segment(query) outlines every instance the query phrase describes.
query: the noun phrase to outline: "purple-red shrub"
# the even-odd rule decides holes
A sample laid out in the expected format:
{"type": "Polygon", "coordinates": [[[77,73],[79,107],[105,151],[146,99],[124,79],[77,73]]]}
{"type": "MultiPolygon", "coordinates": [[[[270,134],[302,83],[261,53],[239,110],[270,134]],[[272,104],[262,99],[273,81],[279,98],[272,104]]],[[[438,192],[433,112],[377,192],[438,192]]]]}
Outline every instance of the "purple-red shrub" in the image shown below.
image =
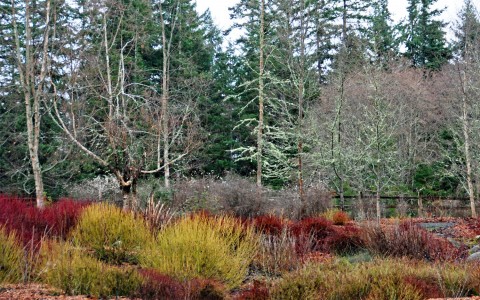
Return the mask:
{"type": "Polygon", "coordinates": [[[67,199],[61,199],[61,200],[46,208],[40,211],[40,213],[46,225],[49,229],[51,231],[51,235],[60,237],[65,238],[72,228],[75,226],[83,208],[87,205],[87,202],[80,202],[67,199]]]}
{"type": "Polygon", "coordinates": [[[143,282],[136,296],[142,299],[164,299],[169,300],[184,299],[186,294],[185,288],[180,282],[173,278],[167,275],[162,274],[154,270],[150,269],[143,269],[138,272],[143,278],[143,282]]]}
{"type": "Polygon", "coordinates": [[[4,225],[8,231],[15,231],[24,244],[32,242],[36,244],[40,241],[42,237],[56,237],[65,238],[69,231],[75,224],[82,210],[89,203],[85,202],[78,202],[70,200],[62,200],[44,208],[45,209],[39,209],[35,207],[33,202],[28,202],[23,199],[2,195],[0,195],[0,225],[4,225]]]}
{"type": "Polygon", "coordinates": [[[270,299],[270,296],[268,288],[264,282],[259,282],[261,281],[254,280],[252,285],[249,288],[242,291],[237,295],[233,298],[236,300],[266,300],[270,299]]]}
{"type": "Polygon", "coordinates": [[[255,217],[253,220],[253,224],[256,230],[259,232],[266,234],[273,235],[277,236],[281,234],[285,226],[285,221],[282,219],[276,216],[272,215],[263,215],[261,216],[255,217]]]}
{"type": "Polygon", "coordinates": [[[310,217],[301,220],[291,226],[291,231],[295,236],[312,234],[316,240],[320,240],[326,237],[334,231],[332,222],[322,217],[310,217]]]}
{"type": "Polygon", "coordinates": [[[332,222],[322,217],[309,217],[301,220],[293,224],[290,228],[292,235],[297,238],[297,251],[304,252],[305,249],[304,244],[308,244],[311,245],[311,251],[318,251],[325,250],[325,239],[331,235],[335,234],[335,230],[332,222]]]}
{"type": "Polygon", "coordinates": [[[363,242],[360,236],[360,229],[353,225],[347,225],[343,226],[338,226],[334,228],[334,232],[332,234],[325,238],[325,249],[332,252],[339,254],[348,254],[355,253],[363,247],[363,242]]]}
{"type": "Polygon", "coordinates": [[[361,233],[361,237],[366,249],[373,253],[386,256],[403,257],[408,257],[414,259],[424,259],[432,261],[456,260],[466,257],[466,249],[461,248],[457,248],[447,240],[434,235],[412,222],[403,222],[399,224],[387,226],[372,223],[366,226],[362,227],[361,233]]]}

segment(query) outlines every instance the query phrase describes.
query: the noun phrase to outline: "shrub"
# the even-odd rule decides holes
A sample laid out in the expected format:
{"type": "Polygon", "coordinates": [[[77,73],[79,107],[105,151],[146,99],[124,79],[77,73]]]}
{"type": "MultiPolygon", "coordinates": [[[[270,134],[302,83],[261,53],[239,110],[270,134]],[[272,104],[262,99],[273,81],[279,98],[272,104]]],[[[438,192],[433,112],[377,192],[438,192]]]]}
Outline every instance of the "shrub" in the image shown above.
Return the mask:
{"type": "Polygon", "coordinates": [[[259,282],[261,281],[254,280],[252,285],[249,288],[242,291],[237,295],[233,298],[236,300],[269,300],[270,298],[270,294],[268,288],[264,282],[259,282]]]}
{"type": "Polygon", "coordinates": [[[135,217],[132,213],[124,212],[120,209],[114,206],[106,204],[97,204],[89,206],[83,213],[72,235],[74,243],[78,246],[84,247],[90,250],[94,251],[96,257],[103,261],[116,264],[120,264],[124,262],[133,263],[138,263],[139,252],[148,244],[152,242],[153,238],[145,221],[141,218],[135,217]]]}
{"type": "Polygon", "coordinates": [[[325,250],[325,238],[335,233],[334,227],[332,222],[322,217],[309,217],[301,220],[291,226],[291,230],[292,234],[296,237],[298,242],[297,249],[299,251],[304,249],[303,244],[307,243],[312,245],[311,251],[325,250]],[[309,242],[312,241],[313,243],[309,242]]]}
{"type": "Polygon", "coordinates": [[[422,297],[422,299],[433,298],[441,298],[444,294],[435,280],[431,278],[423,278],[411,275],[403,278],[403,282],[407,285],[413,287],[422,297]]]}
{"type": "Polygon", "coordinates": [[[23,272],[22,271],[25,263],[23,251],[21,246],[16,240],[16,236],[12,233],[7,233],[5,229],[0,226],[0,284],[5,283],[15,283],[21,281],[23,276],[23,272]]]}
{"type": "Polygon", "coordinates": [[[139,271],[139,272],[143,279],[143,282],[136,296],[145,299],[162,299],[169,300],[184,299],[186,295],[185,287],[180,282],[173,278],[167,275],[162,274],[154,270],[150,269],[145,269],[139,271]]]}
{"type": "Polygon", "coordinates": [[[312,186],[305,189],[304,198],[304,204],[301,210],[305,213],[305,216],[310,216],[317,215],[326,211],[332,209],[332,195],[325,187],[321,186],[312,186]]]}
{"type": "Polygon", "coordinates": [[[346,212],[336,209],[331,209],[321,214],[321,216],[330,221],[335,225],[344,225],[350,221],[351,220],[349,216],[346,212]]]}
{"type": "Polygon", "coordinates": [[[303,244],[301,245],[306,249],[299,249],[299,244],[297,238],[292,235],[289,231],[283,230],[281,234],[277,236],[270,236],[262,235],[260,239],[260,246],[254,261],[255,268],[261,272],[269,276],[279,276],[285,272],[292,271],[300,267],[301,268],[303,255],[309,252],[312,246],[302,239],[303,244]]]}
{"type": "Polygon", "coordinates": [[[474,279],[476,279],[474,273],[472,275],[472,270],[468,264],[467,265],[456,263],[448,263],[444,264],[440,264],[436,265],[437,281],[443,294],[447,297],[465,297],[473,295],[472,291],[475,290],[474,285],[479,283],[474,279]]]}
{"type": "Polygon", "coordinates": [[[251,217],[274,212],[294,218],[298,218],[301,211],[306,216],[317,215],[332,207],[331,195],[328,190],[321,186],[306,187],[303,202],[298,202],[298,191],[294,189],[283,189],[278,191],[266,188],[262,188],[260,192],[254,182],[243,177],[235,175],[228,175],[224,178],[220,179],[209,176],[199,179],[179,180],[173,184],[172,205],[175,210],[188,212],[207,208],[215,212],[223,212],[234,215],[238,217],[251,217]],[[274,202],[269,200],[274,198],[274,202]]]}
{"type": "Polygon", "coordinates": [[[362,240],[360,236],[360,229],[353,225],[345,225],[347,226],[336,227],[330,236],[325,237],[325,249],[340,255],[350,254],[354,254],[359,251],[363,249],[364,245],[362,240]]]}
{"type": "Polygon", "coordinates": [[[245,178],[230,175],[223,180],[219,180],[213,177],[206,177],[199,179],[179,180],[173,184],[173,199],[172,204],[175,209],[189,212],[207,208],[215,212],[224,212],[243,217],[249,217],[261,214],[266,211],[265,207],[266,199],[262,194],[259,198],[258,189],[254,183],[245,178]]]}
{"type": "Polygon", "coordinates": [[[334,225],[344,225],[350,221],[350,217],[349,216],[346,212],[340,211],[336,211],[332,216],[332,221],[334,225]]]}
{"type": "Polygon", "coordinates": [[[255,217],[253,220],[253,224],[257,230],[258,231],[262,233],[271,235],[275,235],[277,236],[281,234],[285,226],[286,225],[284,220],[280,218],[273,215],[260,215],[262,216],[255,217]]]}
{"type": "Polygon", "coordinates": [[[162,273],[169,274],[181,280],[190,279],[198,277],[216,279],[224,283],[230,288],[238,286],[244,279],[257,249],[258,239],[251,226],[242,225],[236,219],[229,217],[209,217],[201,214],[184,218],[162,230],[158,235],[156,242],[143,252],[142,262],[145,266],[152,267],[162,273]]]}
{"type": "Polygon", "coordinates": [[[191,280],[186,283],[187,299],[198,300],[221,300],[226,299],[226,290],[224,286],[219,282],[214,280],[208,279],[202,279],[196,278],[191,280]]]}
{"type": "Polygon", "coordinates": [[[322,217],[311,217],[303,219],[292,225],[291,230],[293,234],[297,236],[301,235],[305,235],[312,234],[316,240],[322,240],[334,231],[332,222],[322,217]]]}
{"type": "Polygon", "coordinates": [[[39,266],[39,276],[42,281],[54,287],[60,288],[66,293],[70,295],[89,295],[97,297],[120,296],[131,296],[137,290],[141,283],[141,279],[136,270],[130,267],[117,267],[108,265],[82,252],[82,251],[68,243],[44,243],[41,249],[41,263],[39,266]]]}
{"type": "Polygon", "coordinates": [[[5,196],[0,196],[0,206],[2,209],[0,212],[0,224],[4,224],[8,231],[15,231],[18,237],[25,245],[33,242],[35,247],[43,237],[59,237],[63,239],[68,235],[70,229],[74,227],[81,212],[88,203],[84,202],[77,202],[69,200],[63,200],[48,206],[41,210],[35,207],[32,203],[28,203],[24,200],[18,198],[5,196]]]}
{"type": "Polygon", "coordinates": [[[382,226],[378,224],[370,223],[363,227],[361,233],[364,244],[367,249],[373,253],[380,255],[387,256],[406,257],[418,259],[435,260],[453,260],[464,257],[467,252],[463,249],[457,249],[448,241],[435,236],[411,222],[403,222],[399,224],[391,226],[382,226]]]}
{"type": "Polygon", "coordinates": [[[67,199],[63,199],[49,206],[44,209],[39,211],[42,219],[45,220],[45,227],[49,233],[49,237],[60,237],[64,240],[70,232],[70,230],[74,228],[83,210],[90,203],[86,202],[80,202],[67,199]]]}

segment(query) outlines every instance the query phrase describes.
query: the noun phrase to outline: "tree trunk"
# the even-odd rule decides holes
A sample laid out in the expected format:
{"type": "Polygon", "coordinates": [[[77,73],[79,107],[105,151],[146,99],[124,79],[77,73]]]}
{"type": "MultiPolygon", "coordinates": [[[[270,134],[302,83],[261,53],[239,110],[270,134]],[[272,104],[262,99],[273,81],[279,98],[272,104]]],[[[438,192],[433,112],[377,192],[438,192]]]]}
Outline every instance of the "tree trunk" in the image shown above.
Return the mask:
{"type": "Polygon", "coordinates": [[[121,186],[122,193],[123,199],[123,210],[125,211],[132,210],[134,211],[138,209],[138,204],[135,184],[131,184],[133,185],[125,186],[121,186]]]}
{"type": "Polygon", "coordinates": [[[341,210],[344,211],[345,211],[345,199],[344,195],[343,182],[341,181],[340,185],[339,198],[340,196],[341,210]]]}
{"type": "Polygon", "coordinates": [[[33,151],[30,151],[31,157],[32,170],[33,172],[35,184],[36,196],[36,203],[37,207],[41,209],[45,207],[44,198],[45,198],[44,191],[43,181],[41,168],[38,157],[38,149],[33,151]]]}
{"type": "Polygon", "coordinates": [[[16,20],[16,15],[15,2],[12,0],[11,4],[12,6],[13,25],[15,44],[15,52],[17,63],[17,67],[20,79],[20,83],[24,95],[27,131],[27,140],[29,152],[29,156],[35,183],[36,199],[37,207],[44,208],[44,189],[42,175],[42,170],[40,165],[39,156],[40,128],[41,121],[40,108],[40,104],[44,81],[47,73],[47,62],[48,58],[47,54],[49,42],[50,14],[50,1],[46,1],[45,22],[45,28],[41,60],[36,62],[36,56],[32,49],[33,45],[31,18],[31,9],[29,0],[25,0],[25,56],[23,61],[22,57],[22,53],[16,20]],[[38,77],[36,75],[35,66],[40,63],[40,73],[38,77]]]}
{"type": "MultiPolygon", "coordinates": [[[[306,39],[304,14],[303,12],[301,13],[300,26],[301,33],[300,40],[300,74],[299,79],[298,102],[298,131],[299,136],[298,143],[298,181],[299,197],[303,207],[305,205],[303,171],[303,114],[304,91],[305,69],[305,39],[306,39]]],[[[305,8],[305,4],[304,0],[301,0],[301,10],[303,11],[305,8]]]]}
{"type": "Polygon", "coordinates": [[[376,209],[377,221],[380,221],[381,217],[381,201],[379,189],[377,187],[376,198],[376,209]]]}
{"type": "Polygon", "coordinates": [[[266,0],[261,0],[260,30],[260,42],[259,65],[259,115],[257,137],[257,165],[256,184],[259,189],[262,185],[262,163],[263,141],[263,134],[264,112],[264,48],[264,34],[265,36],[264,27],[265,1],[266,0]]]}
{"type": "Polygon", "coordinates": [[[475,195],[472,177],[471,157],[470,150],[470,140],[468,130],[466,106],[465,100],[464,99],[463,126],[463,133],[465,141],[464,144],[465,155],[466,167],[467,182],[470,205],[472,217],[475,218],[477,217],[475,203],[475,195]]]}
{"type": "Polygon", "coordinates": [[[422,197],[421,196],[419,192],[418,195],[418,215],[419,217],[423,217],[424,216],[423,201],[422,197]]]}
{"type": "Polygon", "coordinates": [[[159,6],[160,10],[160,16],[162,24],[161,26],[162,30],[162,44],[163,66],[162,86],[161,109],[161,130],[163,137],[163,147],[164,145],[163,153],[164,175],[164,183],[166,188],[170,188],[170,171],[169,148],[169,132],[168,123],[169,119],[168,113],[169,91],[169,70],[170,48],[170,43],[167,43],[167,40],[165,26],[163,15],[162,5],[160,2],[159,6]]]}
{"type": "Polygon", "coordinates": [[[468,116],[468,111],[466,85],[467,85],[466,78],[466,71],[463,72],[462,93],[462,104],[463,112],[462,121],[463,125],[464,145],[465,156],[467,181],[468,190],[470,202],[471,213],[473,218],[476,218],[477,216],[475,204],[475,195],[472,177],[472,173],[470,147],[470,137],[468,129],[469,129],[468,116]]]}

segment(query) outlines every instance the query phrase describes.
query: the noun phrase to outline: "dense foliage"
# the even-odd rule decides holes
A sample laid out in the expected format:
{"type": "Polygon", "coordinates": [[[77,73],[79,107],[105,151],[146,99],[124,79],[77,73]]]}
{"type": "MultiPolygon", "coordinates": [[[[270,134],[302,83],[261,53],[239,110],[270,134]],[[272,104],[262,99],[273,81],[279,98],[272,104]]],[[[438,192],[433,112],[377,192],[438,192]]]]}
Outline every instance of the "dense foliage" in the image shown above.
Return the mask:
{"type": "Polygon", "coordinates": [[[442,11],[434,8],[436,0],[408,0],[406,19],[396,24],[392,21],[386,0],[352,1],[265,0],[261,1],[239,1],[231,10],[233,30],[242,29],[239,39],[223,48],[222,33],[214,24],[209,12],[198,14],[194,1],[184,0],[147,1],[139,0],[78,1],[60,2],[27,0],[1,4],[0,40],[0,191],[32,195],[36,190],[38,199],[72,194],[73,185],[87,185],[104,176],[112,176],[124,195],[124,207],[138,207],[136,195],[139,183],[150,182],[156,193],[162,192],[167,200],[172,200],[171,179],[210,175],[222,177],[232,173],[251,178],[258,172],[257,184],[277,189],[297,185],[300,200],[305,201],[307,187],[319,182],[340,196],[366,195],[476,196],[475,175],[479,171],[478,96],[480,72],[479,19],[474,3],[466,0],[454,28],[455,38],[448,42],[446,38],[447,23],[439,19],[442,11]],[[31,169],[33,152],[38,152],[38,167],[31,169]],[[41,184],[45,186],[45,195],[38,195],[43,189],[34,189],[41,184]],[[31,129],[29,119],[41,125],[31,129]],[[22,103],[37,100],[28,108],[22,103]],[[259,120],[260,98],[263,117],[259,120]],[[35,175],[40,171],[43,182],[35,175]],[[26,133],[37,130],[33,137],[26,133]]]}

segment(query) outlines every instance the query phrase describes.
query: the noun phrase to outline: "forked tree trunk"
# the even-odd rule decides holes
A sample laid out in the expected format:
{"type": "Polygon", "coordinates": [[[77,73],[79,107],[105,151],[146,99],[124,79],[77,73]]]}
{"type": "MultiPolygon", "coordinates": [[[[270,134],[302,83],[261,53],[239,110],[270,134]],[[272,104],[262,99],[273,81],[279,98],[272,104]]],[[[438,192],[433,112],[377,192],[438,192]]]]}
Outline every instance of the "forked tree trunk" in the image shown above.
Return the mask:
{"type": "Polygon", "coordinates": [[[24,59],[22,59],[22,52],[16,20],[16,15],[15,2],[12,0],[11,5],[13,15],[12,22],[14,32],[15,46],[15,52],[20,83],[24,97],[26,111],[27,139],[30,161],[35,184],[36,200],[37,207],[44,208],[44,188],[42,176],[42,171],[39,158],[40,128],[41,119],[40,106],[41,96],[43,92],[43,87],[47,71],[47,62],[48,58],[47,54],[49,43],[50,11],[50,1],[46,1],[45,19],[41,60],[37,61],[36,56],[33,50],[33,41],[31,23],[31,9],[29,0],[25,0],[25,43],[24,59]],[[36,64],[40,64],[40,73],[37,77],[36,70],[36,64]]]}
{"type": "Polygon", "coordinates": [[[133,184],[129,186],[123,186],[121,187],[123,199],[123,210],[128,211],[128,210],[132,210],[134,211],[138,209],[138,205],[136,189],[136,186],[137,185],[133,184]]]}

